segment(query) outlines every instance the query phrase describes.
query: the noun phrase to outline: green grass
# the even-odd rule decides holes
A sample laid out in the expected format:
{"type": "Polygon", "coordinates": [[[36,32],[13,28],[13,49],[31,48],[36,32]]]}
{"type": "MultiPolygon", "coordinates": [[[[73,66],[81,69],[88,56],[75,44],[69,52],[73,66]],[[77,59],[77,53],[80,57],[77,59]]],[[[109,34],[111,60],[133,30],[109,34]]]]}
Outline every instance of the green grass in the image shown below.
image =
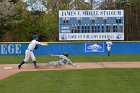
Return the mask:
{"type": "MultiPolygon", "coordinates": [[[[139,63],[140,59],[140,55],[112,55],[109,57],[106,55],[71,55],[69,58],[74,62],[125,62],[130,61],[128,62],[138,61],[139,63]]],[[[0,64],[13,64],[18,63],[25,58],[23,57],[25,56],[0,56],[0,64]]],[[[53,61],[58,60],[58,58],[49,56],[50,55],[45,55],[47,56],[36,56],[37,62],[38,63],[43,63],[53,61]]],[[[31,61],[28,63],[32,63],[31,61]]]]}
{"type": "Polygon", "coordinates": [[[23,72],[11,77],[4,80],[0,81],[0,93],[140,93],[140,69],[90,69],[86,70],[75,70],[55,71],[48,71],[28,72],[23,72]]]}

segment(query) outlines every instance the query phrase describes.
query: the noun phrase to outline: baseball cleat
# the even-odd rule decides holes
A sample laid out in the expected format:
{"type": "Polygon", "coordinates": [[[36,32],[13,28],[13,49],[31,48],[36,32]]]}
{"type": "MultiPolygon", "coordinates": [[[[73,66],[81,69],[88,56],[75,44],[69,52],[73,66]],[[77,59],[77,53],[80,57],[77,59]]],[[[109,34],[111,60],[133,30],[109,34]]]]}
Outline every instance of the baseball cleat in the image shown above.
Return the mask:
{"type": "Polygon", "coordinates": [[[35,65],[35,69],[38,69],[40,67],[36,66],[35,65]]]}
{"type": "Polygon", "coordinates": [[[18,65],[18,69],[22,68],[21,67],[21,65],[18,65]]]}

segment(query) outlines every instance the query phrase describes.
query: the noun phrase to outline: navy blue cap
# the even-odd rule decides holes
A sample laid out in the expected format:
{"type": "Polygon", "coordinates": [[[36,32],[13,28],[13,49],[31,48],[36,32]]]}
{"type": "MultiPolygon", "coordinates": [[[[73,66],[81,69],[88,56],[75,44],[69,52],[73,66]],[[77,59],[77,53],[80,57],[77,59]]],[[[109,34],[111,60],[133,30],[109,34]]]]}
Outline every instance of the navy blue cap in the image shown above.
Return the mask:
{"type": "Polygon", "coordinates": [[[64,56],[68,57],[68,53],[64,52],[66,53],[63,53],[64,56]]]}
{"type": "Polygon", "coordinates": [[[34,39],[39,38],[39,36],[38,35],[34,35],[33,38],[34,39]]]}

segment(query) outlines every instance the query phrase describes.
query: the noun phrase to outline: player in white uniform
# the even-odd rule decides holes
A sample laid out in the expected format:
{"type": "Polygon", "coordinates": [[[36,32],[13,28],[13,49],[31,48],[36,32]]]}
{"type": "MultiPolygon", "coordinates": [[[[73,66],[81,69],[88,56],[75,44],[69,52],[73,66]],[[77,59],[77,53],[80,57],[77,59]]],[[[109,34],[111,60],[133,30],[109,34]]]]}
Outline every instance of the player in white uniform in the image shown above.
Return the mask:
{"type": "Polygon", "coordinates": [[[66,53],[62,54],[64,55],[53,55],[53,54],[50,56],[54,56],[59,57],[59,61],[53,61],[48,63],[49,66],[58,66],[71,65],[75,67],[75,63],[74,65],[71,60],[68,58],[68,54],[66,53]]]}
{"type": "Polygon", "coordinates": [[[110,40],[109,38],[106,42],[106,46],[108,51],[108,56],[110,56],[110,53],[112,45],[113,45],[111,41],[110,40]]]}
{"type": "Polygon", "coordinates": [[[24,63],[29,61],[30,57],[31,57],[34,64],[35,68],[37,68],[36,61],[36,59],[34,55],[33,51],[37,45],[42,45],[47,47],[49,45],[47,44],[42,44],[39,42],[38,41],[39,36],[38,35],[34,35],[33,38],[33,39],[28,46],[28,47],[25,52],[25,58],[18,66],[19,70],[24,63]]]}

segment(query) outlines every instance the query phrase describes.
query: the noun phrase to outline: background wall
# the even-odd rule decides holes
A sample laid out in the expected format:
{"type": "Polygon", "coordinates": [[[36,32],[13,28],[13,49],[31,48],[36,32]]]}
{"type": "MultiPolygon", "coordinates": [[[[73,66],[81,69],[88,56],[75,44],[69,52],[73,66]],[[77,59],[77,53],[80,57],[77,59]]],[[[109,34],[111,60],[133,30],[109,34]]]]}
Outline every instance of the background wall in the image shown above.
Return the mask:
{"type": "MultiPolygon", "coordinates": [[[[83,54],[107,54],[107,50],[105,45],[104,42],[82,42],[80,43],[49,43],[49,46],[47,47],[39,45],[39,46],[38,50],[34,50],[35,55],[40,55],[57,54],[63,54],[64,52],[68,52],[68,53],[73,55],[76,54],[76,55],[83,54]],[[86,50],[87,49],[89,50],[86,50]]],[[[112,51],[111,49],[111,54],[140,54],[140,42],[113,42],[112,51]]],[[[1,43],[0,46],[0,55],[24,55],[26,48],[27,50],[28,44],[29,43],[1,43]]]]}

